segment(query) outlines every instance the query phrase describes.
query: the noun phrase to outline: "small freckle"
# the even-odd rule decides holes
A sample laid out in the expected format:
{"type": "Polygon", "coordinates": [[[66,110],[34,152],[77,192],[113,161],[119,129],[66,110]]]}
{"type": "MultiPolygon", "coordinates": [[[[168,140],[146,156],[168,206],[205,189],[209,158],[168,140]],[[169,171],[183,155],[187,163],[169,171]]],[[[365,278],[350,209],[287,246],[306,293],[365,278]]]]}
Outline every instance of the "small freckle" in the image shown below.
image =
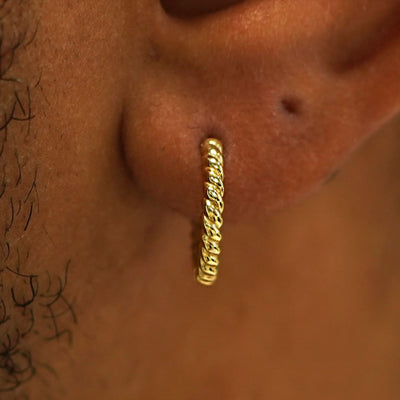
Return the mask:
{"type": "Polygon", "coordinates": [[[149,61],[153,62],[157,62],[159,61],[161,57],[160,52],[158,46],[154,42],[150,42],[146,52],[146,57],[149,61]]]}
{"type": "Polygon", "coordinates": [[[301,108],[301,100],[297,98],[291,97],[286,97],[281,100],[281,104],[283,108],[283,110],[289,114],[293,115],[300,114],[301,108]]]}

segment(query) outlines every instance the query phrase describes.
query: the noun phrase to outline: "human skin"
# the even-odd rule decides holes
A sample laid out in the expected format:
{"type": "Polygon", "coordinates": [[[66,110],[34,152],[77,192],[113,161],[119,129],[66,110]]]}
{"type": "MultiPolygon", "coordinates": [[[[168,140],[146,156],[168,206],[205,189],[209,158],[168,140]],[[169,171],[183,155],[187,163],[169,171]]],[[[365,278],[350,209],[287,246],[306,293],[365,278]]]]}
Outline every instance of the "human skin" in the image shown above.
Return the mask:
{"type": "Polygon", "coordinates": [[[3,32],[0,101],[7,128],[0,131],[1,158],[0,187],[0,296],[0,399],[233,399],[398,399],[400,394],[399,246],[400,148],[398,112],[400,108],[400,9],[396,0],[355,0],[245,1],[226,9],[229,2],[166,2],[169,14],[154,0],[119,1],[1,1],[3,32]],[[213,288],[203,288],[193,280],[192,245],[201,210],[202,186],[200,142],[210,135],[221,139],[225,147],[226,203],[220,278],[213,288]],[[23,44],[10,53],[16,32],[27,31],[23,44]]]}

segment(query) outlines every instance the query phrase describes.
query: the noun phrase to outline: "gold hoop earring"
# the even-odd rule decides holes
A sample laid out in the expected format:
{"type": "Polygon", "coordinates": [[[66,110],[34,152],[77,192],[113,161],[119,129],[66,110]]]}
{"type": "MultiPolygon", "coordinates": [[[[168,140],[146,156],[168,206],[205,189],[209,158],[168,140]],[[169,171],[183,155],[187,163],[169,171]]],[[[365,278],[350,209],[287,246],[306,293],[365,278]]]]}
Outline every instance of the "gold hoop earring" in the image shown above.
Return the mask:
{"type": "Polygon", "coordinates": [[[222,214],[224,207],[224,203],[223,199],[224,193],[224,176],[223,149],[222,144],[219,140],[212,138],[207,138],[202,145],[203,158],[205,162],[206,181],[204,185],[205,193],[205,197],[203,201],[203,209],[200,251],[200,258],[196,277],[198,282],[204,285],[209,286],[213,285],[217,279],[219,266],[219,256],[221,252],[220,243],[222,238],[221,229],[223,222],[222,214]]]}

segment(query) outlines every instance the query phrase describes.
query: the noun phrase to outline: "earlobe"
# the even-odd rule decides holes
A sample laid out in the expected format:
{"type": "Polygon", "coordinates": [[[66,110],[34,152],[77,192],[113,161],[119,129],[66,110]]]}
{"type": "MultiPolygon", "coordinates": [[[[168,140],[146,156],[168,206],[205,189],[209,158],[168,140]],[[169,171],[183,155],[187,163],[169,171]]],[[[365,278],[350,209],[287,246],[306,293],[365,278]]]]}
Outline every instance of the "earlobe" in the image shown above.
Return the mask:
{"type": "MultiPolygon", "coordinates": [[[[201,210],[202,189],[200,143],[207,137],[216,137],[222,141],[225,151],[225,220],[259,217],[308,195],[320,186],[377,127],[399,109],[400,80],[396,61],[390,61],[390,53],[398,58],[399,48],[394,40],[386,56],[383,52],[370,66],[354,65],[352,74],[347,76],[331,68],[332,58],[328,62],[333,25],[342,27],[334,35],[344,35],[348,26],[345,22],[357,8],[349,6],[347,0],[341,0],[333,4],[329,13],[324,13],[319,2],[278,2],[266,0],[242,2],[219,12],[204,15],[200,18],[171,18],[162,9],[147,22],[148,30],[146,40],[150,48],[133,76],[125,144],[126,157],[140,188],[167,206],[183,213],[193,219],[197,219],[201,210]],[[372,105],[373,96],[378,97],[372,105]]],[[[372,5],[365,15],[370,18],[377,10],[372,5]]]]}

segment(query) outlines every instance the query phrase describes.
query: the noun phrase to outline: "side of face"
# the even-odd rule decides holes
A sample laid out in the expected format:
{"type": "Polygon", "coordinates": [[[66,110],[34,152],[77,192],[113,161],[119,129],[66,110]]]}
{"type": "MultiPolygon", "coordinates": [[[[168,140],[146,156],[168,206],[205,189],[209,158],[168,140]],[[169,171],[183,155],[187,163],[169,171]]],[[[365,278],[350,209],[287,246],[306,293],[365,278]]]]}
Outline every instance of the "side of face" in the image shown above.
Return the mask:
{"type": "MultiPolygon", "coordinates": [[[[188,1],[124,0],[69,0],[0,0],[0,35],[10,34],[1,46],[0,117],[11,120],[7,127],[0,121],[0,276],[1,285],[0,340],[6,350],[1,358],[0,391],[37,384],[39,396],[43,396],[43,385],[28,380],[38,363],[49,361],[64,380],[67,369],[82,381],[107,376],[113,363],[95,362],[96,375],[86,366],[65,368],[64,350],[73,337],[78,361],[94,331],[99,333],[99,313],[112,329],[122,321],[110,323],[106,307],[100,307],[92,314],[93,307],[110,301],[112,309],[119,299],[134,298],[131,281],[141,285],[137,268],[131,268],[138,248],[151,254],[160,220],[157,207],[145,209],[136,197],[136,188],[162,205],[197,220],[202,196],[202,167],[199,144],[210,135],[221,139],[225,149],[226,221],[248,217],[259,218],[314,191],[365,140],[400,110],[399,51],[399,6],[397,0],[329,0],[308,0],[188,1]],[[12,23],[6,26],[4,16],[15,5],[12,23]],[[13,50],[17,33],[19,46],[5,58],[4,44],[13,50]],[[8,355],[13,355],[23,372],[14,369],[8,355]],[[75,307],[80,326],[75,336],[75,307]],[[144,235],[138,235],[141,226],[149,227],[144,235]]],[[[123,346],[115,366],[130,363],[123,346]]],[[[136,325],[130,302],[125,310],[132,318],[120,316],[136,325]]],[[[109,343],[108,331],[104,331],[102,343],[109,343]]],[[[48,380],[58,388],[59,381],[52,378],[48,380]]]]}

